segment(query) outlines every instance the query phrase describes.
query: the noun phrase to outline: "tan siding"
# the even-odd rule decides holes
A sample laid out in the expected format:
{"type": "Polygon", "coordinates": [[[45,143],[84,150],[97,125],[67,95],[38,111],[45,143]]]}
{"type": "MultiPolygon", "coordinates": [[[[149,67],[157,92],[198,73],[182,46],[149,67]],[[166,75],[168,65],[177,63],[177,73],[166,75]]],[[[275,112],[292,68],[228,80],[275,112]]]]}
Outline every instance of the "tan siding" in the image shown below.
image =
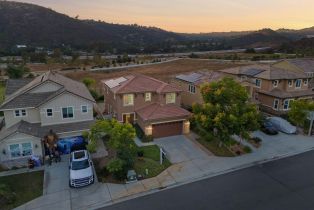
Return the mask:
{"type": "Polygon", "coordinates": [[[33,154],[38,156],[42,156],[42,148],[40,138],[20,133],[16,133],[4,139],[0,142],[0,160],[3,161],[10,160],[9,148],[8,148],[10,144],[23,143],[25,143],[32,142],[33,154]],[[3,154],[4,149],[6,152],[6,154],[3,154]],[[37,148],[34,146],[37,145],[37,148]]]}
{"type": "Polygon", "coordinates": [[[40,122],[40,118],[38,109],[37,109],[33,108],[35,109],[26,109],[27,115],[23,117],[15,117],[14,112],[14,110],[10,110],[4,111],[4,114],[6,126],[7,128],[21,121],[22,120],[32,123],[38,123],[40,122]]]}
{"type": "Polygon", "coordinates": [[[48,102],[40,107],[40,114],[42,125],[42,126],[47,125],[56,124],[67,123],[83,121],[92,120],[93,118],[93,103],[87,100],[74,95],[69,93],[65,93],[59,96],[58,96],[49,102],[48,102]],[[74,118],[70,119],[63,119],[62,114],[62,107],[73,107],[74,113],[74,118]],[[52,108],[53,110],[53,117],[47,117],[46,114],[46,109],[48,108],[52,108]],[[82,113],[81,110],[81,106],[83,105],[87,105],[88,107],[88,113],[82,113]]]}

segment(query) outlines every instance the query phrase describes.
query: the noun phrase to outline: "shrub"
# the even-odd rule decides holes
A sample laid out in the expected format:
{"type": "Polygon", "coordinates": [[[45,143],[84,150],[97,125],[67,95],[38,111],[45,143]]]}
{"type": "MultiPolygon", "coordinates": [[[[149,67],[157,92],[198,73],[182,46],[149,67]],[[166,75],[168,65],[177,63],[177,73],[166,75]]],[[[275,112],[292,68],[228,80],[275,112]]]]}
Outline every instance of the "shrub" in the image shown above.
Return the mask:
{"type": "Polygon", "coordinates": [[[87,131],[83,131],[82,133],[82,137],[86,140],[88,140],[89,134],[89,132],[87,131]]]}
{"type": "Polygon", "coordinates": [[[116,178],[120,180],[124,179],[126,174],[125,167],[125,162],[122,160],[118,158],[111,160],[106,167],[106,168],[108,171],[110,173],[116,178]]]}
{"type": "Polygon", "coordinates": [[[144,135],[145,135],[143,131],[138,124],[135,124],[134,126],[136,134],[136,136],[140,139],[142,139],[144,135]]]}
{"type": "Polygon", "coordinates": [[[97,149],[97,147],[96,142],[92,141],[90,141],[87,145],[86,147],[89,152],[91,153],[95,153],[97,149]]]}
{"type": "Polygon", "coordinates": [[[143,157],[144,155],[144,151],[141,149],[139,149],[137,153],[138,158],[139,157],[143,157]]]}
{"type": "Polygon", "coordinates": [[[251,153],[252,151],[252,149],[248,146],[244,146],[243,151],[246,153],[251,153]]]}
{"type": "Polygon", "coordinates": [[[99,98],[99,96],[98,92],[92,89],[89,90],[92,96],[95,100],[99,98]]]}

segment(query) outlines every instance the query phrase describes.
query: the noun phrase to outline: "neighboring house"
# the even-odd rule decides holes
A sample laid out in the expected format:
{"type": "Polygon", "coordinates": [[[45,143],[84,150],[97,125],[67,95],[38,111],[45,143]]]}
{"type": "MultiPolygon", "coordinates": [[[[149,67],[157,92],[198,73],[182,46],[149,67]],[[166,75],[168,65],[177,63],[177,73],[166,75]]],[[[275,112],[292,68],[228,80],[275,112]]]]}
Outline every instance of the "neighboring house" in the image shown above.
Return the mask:
{"type": "Polygon", "coordinates": [[[190,113],[186,110],[180,107],[181,99],[181,90],[166,83],[147,76],[136,74],[138,75],[133,75],[102,81],[104,94],[105,113],[114,117],[119,121],[125,123],[137,123],[142,129],[146,135],[151,135],[156,138],[174,135],[178,135],[189,132],[189,119],[190,113]]]}
{"type": "Polygon", "coordinates": [[[81,135],[82,131],[88,130],[90,126],[94,121],[93,114],[93,109],[95,101],[84,84],[70,79],[56,73],[50,71],[33,79],[8,80],[6,88],[6,98],[0,109],[4,113],[5,126],[0,133],[0,160],[2,164],[12,165],[22,162],[31,155],[43,156],[44,150],[41,139],[51,130],[57,134],[60,138],[77,136],[81,135]]]}
{"type": "Polygon", "coordinates": [[[217,71],[211,71],[209,72],[201,71],[199,72],[195,72],[187,74],[182,74],[178,75],[172,80],[170,84],[171,84],[182,90],[181,99],[181,104],[186,108],[191,109],[191,108],[194,103],[203,104],[203,98],[201,92],[201,86],[206,83],[211,83],[209,82],[217,81],[222,78],[222,73],[221,73],[217,71]]]}
{"type": "Polygon", "coordinates": [[[291,100],[300,99],[313,99],[314,93],[309,86],[309,76],[302,71],[295,69],[285,69],[275,66],[274,64],[266,65],[260,65],[253,65],[222,70],[220,71],[226,75],[232,76],[243,85],[246,86],[249,92],[251,99],[259,104],[260,109],[271,114],[279,115],[286,114],[289,109],[291,100]]]}

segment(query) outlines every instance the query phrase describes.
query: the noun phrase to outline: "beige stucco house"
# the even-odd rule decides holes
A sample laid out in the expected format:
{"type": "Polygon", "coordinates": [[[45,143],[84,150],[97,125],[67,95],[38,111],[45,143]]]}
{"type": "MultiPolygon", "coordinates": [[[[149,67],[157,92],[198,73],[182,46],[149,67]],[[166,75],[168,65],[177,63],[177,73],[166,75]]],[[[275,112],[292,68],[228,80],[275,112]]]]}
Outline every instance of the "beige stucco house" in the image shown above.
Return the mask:
{"type": "Polygon", "coordinates": [[[41,139],[51,130],[57,134],[61,138],[81,135],[82,131],[88,130],[90,126],[94,121],[93,114],[93,109],[95,101],[84,84],[70,79],[54,72],[50,71],[33,79],[28,79],[8,80],[6,88],[6,98],[0,109],[3,113],[4,117],[5,125],[0,132],[0,163],[12,166],[16,163],[21,163],[31,155],[44,156],[44,151],[41,139]]]}

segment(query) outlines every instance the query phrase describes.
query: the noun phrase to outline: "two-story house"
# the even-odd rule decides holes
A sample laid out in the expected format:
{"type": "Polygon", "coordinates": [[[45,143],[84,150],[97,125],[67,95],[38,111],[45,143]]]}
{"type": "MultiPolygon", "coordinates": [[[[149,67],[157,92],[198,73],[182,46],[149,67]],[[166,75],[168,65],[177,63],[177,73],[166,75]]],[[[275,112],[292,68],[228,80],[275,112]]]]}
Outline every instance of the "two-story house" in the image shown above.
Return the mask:
{"type": "Polygon", "coordinates": [[[313,99],[314,95],[314,91],[309,87],[309,75],[299,70],[295,69],[284,69],[272,64],[268,65],[253,65],[233,68],[222,70],[220,71],[228,76],[233,76],[237,80],[247,86],[252,99],[258,102],[260,109],[271,114],[280,115],[287,113],[289,109],[291,100],[302,99],[313,99]]]}
{"type": "Polygon", "coordinates": [[[104,94],[105,113],[111,115],[121,122],[126,123],[137,123],[142,129],[146,135],[151,135],[155,138],[183,134],[189,132],[189,119],[190,113],[186,110],[180,107],[181,101],[181,90],[171,85],[148,76],[137,74],[102,81],[104,94]]]}
{"type": "Polygon", "coordinates": [[[182,106],[188,109],[191,109],[192,105],[197,103],[198,104],[202,104],[204,103],[203,98],[201,92],[201,86],[204,84],[220,80],[222,77],[222,73],[221,73],[217,71],[198,71],[200,72],[195,72],[186,74],[182,74],[175,76],[175,78],[171,80],[170,84],[171,84],[178,88],[182,90],[181,98],[181,102],[182,106]]]}
{"type": "Polygon", "coordinates": [[[8,80],[6,88],[6,98],[0,109],[3,113],[5,122],[5,126],[0,132],[0,160],[3,164],[8,163],[21,162],[31,155],[43,156],[44,150],[41,139],[51,130],[57,134],[61,138],[77,136],[81,135],[82,131],[88,130],[94,121],[93,114],[93,109],[95,101],[84,84],[70,79],[54,72],[50,71],[31,80],[29,79],[8,80]]]}

